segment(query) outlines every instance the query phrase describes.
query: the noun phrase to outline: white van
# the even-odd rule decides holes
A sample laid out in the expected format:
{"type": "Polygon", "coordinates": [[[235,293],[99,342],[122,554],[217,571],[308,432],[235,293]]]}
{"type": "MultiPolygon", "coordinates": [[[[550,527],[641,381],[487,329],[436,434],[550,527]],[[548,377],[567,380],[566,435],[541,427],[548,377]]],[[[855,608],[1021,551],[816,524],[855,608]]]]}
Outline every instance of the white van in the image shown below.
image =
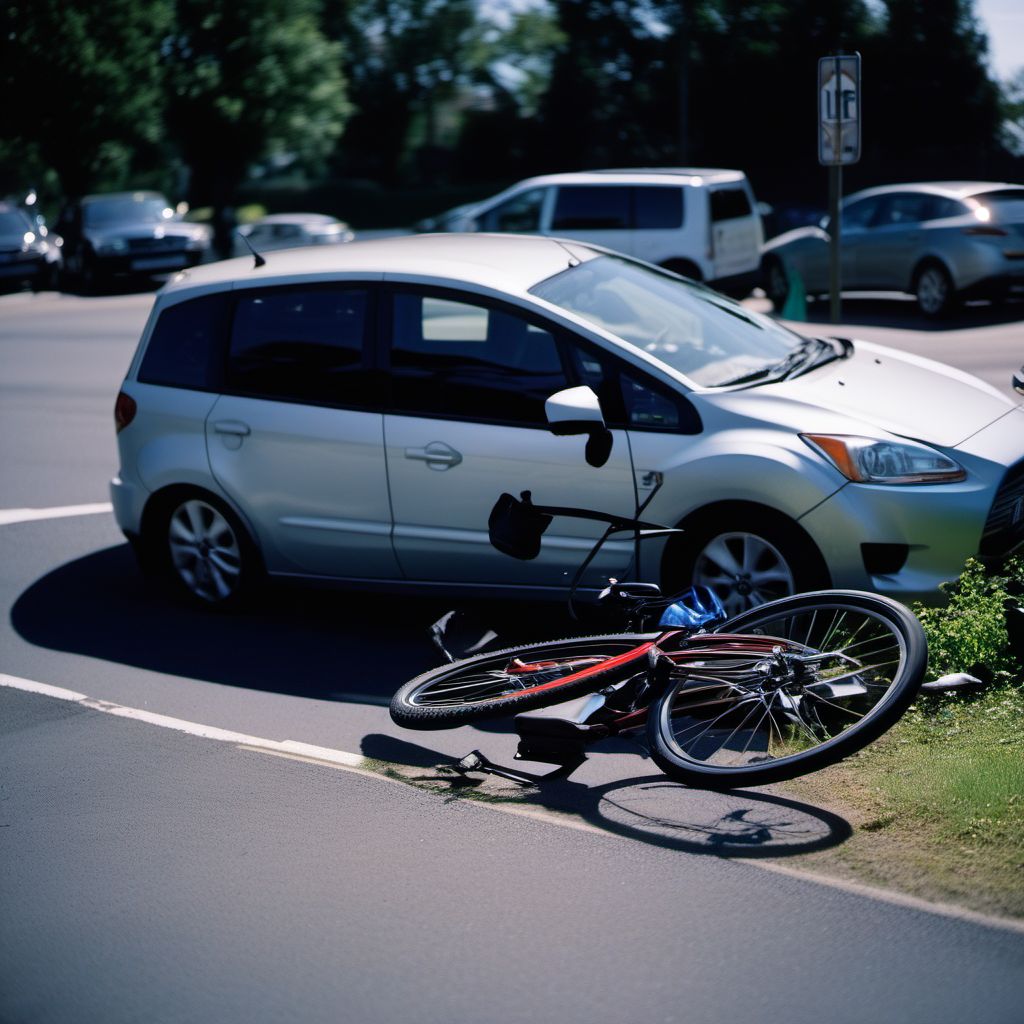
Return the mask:
{"type": "Polygon", "coordinates": [[[743,171],[701,168],[640,168],[553,174],[527,179],[486,200],[457,208],[419,225],[429,230],[452,231],[511,232],[571,238],[625,252],[733,294],[747,295],[757,282],[763,231],[755,197],[743,171]]]}

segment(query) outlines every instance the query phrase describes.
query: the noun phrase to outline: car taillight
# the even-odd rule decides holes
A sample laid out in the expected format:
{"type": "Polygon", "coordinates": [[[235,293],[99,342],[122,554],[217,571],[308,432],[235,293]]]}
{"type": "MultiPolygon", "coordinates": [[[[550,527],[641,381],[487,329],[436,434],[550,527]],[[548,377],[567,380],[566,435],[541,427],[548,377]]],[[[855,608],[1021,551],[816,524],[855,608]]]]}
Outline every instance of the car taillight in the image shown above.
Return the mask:
{"type": "Polygon", "coordinates": [[[1001,227],[990,225],[980,225],[963,228],[962,231],[965,235],[976,236],[1004,237],[1010,233],[1001,227]]]}
{"type": "Polygon", "coordinates": [[[116,432],[119,433],[133,421],[137,411],[137,404],[135,400],[125,392],[121,391],[118,395],[115,403],[114,416],[116,428],[116,432]]]}

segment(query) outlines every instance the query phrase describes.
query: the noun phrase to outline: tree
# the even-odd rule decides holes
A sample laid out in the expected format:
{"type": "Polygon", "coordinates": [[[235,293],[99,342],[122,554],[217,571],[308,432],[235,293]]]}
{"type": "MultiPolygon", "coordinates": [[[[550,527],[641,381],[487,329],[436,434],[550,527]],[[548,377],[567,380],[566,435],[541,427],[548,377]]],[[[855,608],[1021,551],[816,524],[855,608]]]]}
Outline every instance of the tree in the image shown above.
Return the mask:
{"type": "Polygon", "coordinates": [[[54,169],[66,194],[80,194],[101,185],[114,186],[125,183],[139,154],[156,147],[160,140],[163,104],[159,43],[168,31],[173,15],[173,0],[62,0],[7,0],[0,14],[0,81],[5,99],[0,108],[0,137],[36,155],[37,161],[54,169]]]}
{"type": "Polygon", "coordinates": [[[177,24],[163,46],[168,88],[167,122],[171,134],[192,174],[190,192],[195,203],[212,204],[219,213],[233,201],[234,192],[254,161],[287,153],[300,163],[315,165],[327,158],[341,134],[350,111],[341,64],[341,45],[325,38],[318,26],[317,0],[177,0],[177,24]]]}

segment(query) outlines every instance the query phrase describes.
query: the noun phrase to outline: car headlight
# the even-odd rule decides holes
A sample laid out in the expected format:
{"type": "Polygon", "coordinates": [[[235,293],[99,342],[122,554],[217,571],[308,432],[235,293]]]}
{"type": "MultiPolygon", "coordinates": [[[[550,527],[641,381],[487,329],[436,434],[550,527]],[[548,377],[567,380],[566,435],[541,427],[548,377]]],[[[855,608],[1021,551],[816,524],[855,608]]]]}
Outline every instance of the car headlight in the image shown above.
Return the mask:
{"type": "Polygon", "coordinates": [[[852,435],[800,434],[801,438],[826,459],[843,475],[853,482],[893,485],[944,483],[960,481],[966,478],[966,472],[959,464],[941,453],[924,445],[905,441],[896,442],[852,435]]]}
{"type": "Polygon", "coordinates": [[[114,239],[101,243],[96,247],[96,252],[101,255],[121,253],[127,251],[128,247],[127,241],[123,239],[114,239]]]}

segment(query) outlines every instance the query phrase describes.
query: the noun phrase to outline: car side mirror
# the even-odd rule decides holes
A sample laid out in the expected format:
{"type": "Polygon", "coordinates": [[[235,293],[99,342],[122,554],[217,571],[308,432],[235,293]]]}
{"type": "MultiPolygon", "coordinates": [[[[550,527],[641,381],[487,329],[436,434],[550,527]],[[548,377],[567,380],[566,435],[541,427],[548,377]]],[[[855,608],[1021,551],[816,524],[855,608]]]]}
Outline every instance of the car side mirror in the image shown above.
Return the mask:
{"type": "Polygon", "coordinates": [[[588,438],[585,450],[585,457],[588,464],[595,467],[603,466],[609,459],[613,445],[613,436],[606,426],[598,397],[589,386],[581,386],[557,392],[545,401],[545,413],[551,432],[558,436],[586,434],[588,438]]]}
{"type": "Polygon", "coordinates": [[[1024,395],[1024,366],[1022,366],[1020,370],[1012,376],[1012,388],[1020,394],[1024,395]]]}

